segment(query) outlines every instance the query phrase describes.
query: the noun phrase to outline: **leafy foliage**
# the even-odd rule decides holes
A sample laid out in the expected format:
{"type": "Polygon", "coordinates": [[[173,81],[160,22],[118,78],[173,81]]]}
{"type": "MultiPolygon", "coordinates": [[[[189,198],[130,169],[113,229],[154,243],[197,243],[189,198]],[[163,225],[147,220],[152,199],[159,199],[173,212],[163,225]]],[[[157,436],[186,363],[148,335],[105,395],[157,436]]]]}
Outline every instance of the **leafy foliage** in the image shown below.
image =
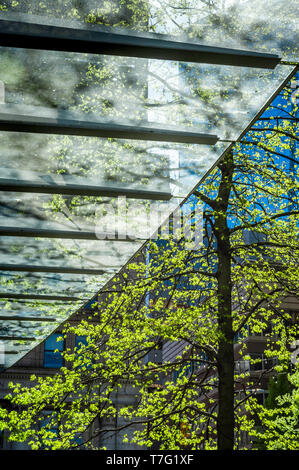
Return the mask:
{"type": "Polygon", "coordinates": [[[257,411],[261,427],[255,428],[251,435],[259,442],[263,442],[265,447],[270,450],[298,450],[299,434],[299,371],[298,365],[288,377],[293,388],[287,393],[279,392],[279,387],[277,384],[277,389],[269,387],[269,393],[272,389],[273,397],[266,403],[266,407],[259,407],[257,411]]]}
{"type": "MultiPolygon", "coordinates": [[[[67,350],[63,353],[66,364],[55,376],[33,377],[31,386],[11,385],[12,392],[7,398],[12,406],[12,410],[2,409],[0,425],[13,441],[26,441],[34,449],[73,449],[81,447],[104,447],[106,439],[117,431],[125,441],[148,447],[158,442],[161,449],[224,449],[239,448],[241,431],[254,433],[254,419],[258,406],[254,397],[263,379],[273,373],[287,370],[290,356],[289,347],[298,334],[298,327],[284,307],[284,298],[298,296],[298,155],[297,106],[290,103],[292,90],[288,84],[272,107],[230,151],[198,187],[187,202],[194,209],[203,208],[203,243],[195,249],[190,249],[189,242],[182,234],[177,238],[171,229],[169,238],[161,236],[145,245],[135,258],[101,291],[91,310],[73,317],[64,325],[62,335],[87,336],[87,344],[78,351],[67,350]],[[275,363],[268,369],[259,368],[259,359],[254,360],[247,349],[246,337],[249,330],[255,334],[265,334],[267,339],[264,355],[275,363]],[[117,399],[122,392],[130,397],[130,403],[120,403],[117,399]],[[248,363],[260,372],[253,376],[248,363]],[[163,344],[164,358],[159,360],[163,344]],[[235,354],[241,367],[236,368],[235,354]]],[[[86,142],[64,138],[64,146],[51,154],[58,173],[66,173],[75,167],[75,174],[87,174],[103,164],[112,180],[123,174],[119,148],[129,150],[120,142],[106,142],[100,150],[105,153],[104,164],[98,153],[84,150],[86,142]]],[[[221,109],[227,95],[219,90],[212,96],[205,88],[206,79],[194,67],[193,88],[186,98],[171,87],[171,98],[163,104],[167,109],[174,104],[190,125],[189,103],[196,96],[199,102],[192,115],[208,104],[212,116],[229,136],[232,127],[238,129],[240,122],[232,118],[226,121],[221,109]]],[[[101,204],[101,200],[74,198],[71,202],[54,196],[45,209],[61,220],[66,205],[72,220],[84,205],[84,220],[89,222],[94,206],[101,204]]],[[[126,113],[126,107],[111,107],[111,94],[100,93],[84,97],[73,105],[85,113],[97,111],[118,118],[126,113]]],[[[204,27],[188,24],[187,35],[201,39],[207,29],[212,40],[216,21],[227,38],[240,36],[241,27],[213,11],[204,27]]],[[[112,90],[110,80],[116,70],[104,61],[102,65],[91,65],[79,76],[84,91],[92,84],[108,84],[104,91],[124,93],[124,88],[112,90]]],[[[294,416],[298,417],[298,395],[296,391],[281,399],[288,407],[288,415],[266,410],[260,416],[267,426],[269,413],[277,413],[277,426],[289,430],[288,446],[293,445],[294,416]]],[[[109,7],[101,16],[95,11],[82,16],[70,1],[69,16],[107,25],[111,18],[109,7]]],[[[152,153],[141,146],[134,158],[134,170],[125,174],[126,182],[136,181],[140,176],[136,169],[145,156],[150,169],[152,153]]],[[[141,84],[137,100],[148,108],[157,104],[149,101],[141,84]]],[[[236,99],[244,76],[240,73],[231,87],[236,99]]],[[[261,25],[246,41],[252,45],[260,33],[268,34],[261,25]]],[[[139,2],[127,2],[136,23],[139,2]]],[[[158,8],[153,19],[161,23],[162,11],[158,8]]],[[[228,74],[221,74],[222,85],[233,78],[228,74]]],[[[60,2],[55,2],[54,16],[59,15],[60,2]]],[[[295,374],[290,380],[296,388],[298,383],[295,374]]],[[[15,81],[21,70],[17,68],[12,77],[15,81]]],[[[168,2],[169,9],[177,7],[176,2],[168,2]]],[[[268,441],[271,449],[273,441],[271,435],[268,441]]],[[[60,247],[68,254],[68,247],[60,247]]]]}

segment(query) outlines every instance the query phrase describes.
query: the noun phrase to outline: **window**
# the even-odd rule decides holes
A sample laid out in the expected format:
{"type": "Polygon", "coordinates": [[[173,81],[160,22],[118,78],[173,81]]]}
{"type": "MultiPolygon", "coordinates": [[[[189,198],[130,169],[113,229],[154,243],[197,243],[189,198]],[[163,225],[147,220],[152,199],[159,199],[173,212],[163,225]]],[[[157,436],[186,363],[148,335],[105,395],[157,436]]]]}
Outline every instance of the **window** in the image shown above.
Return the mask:
{"type": "Polygon", "coordinates": [[[239,332],[235,334],[234,339],[234,343],[240,342],[242,340],[248,337],[249,333],[249,331],[248,326],[244,326],[239,332]]]}
{"type": "MultiPolygon", "coordinates": [[[[49,433],[47,436],[47,446],[43,441],[42,444],[41,450],[45,450],[51,446],[51,442],[55,442],[59,437],[59,432],[57,420],[57,414],[52,414],[51,410],[43,412],[44,416],[39,425],[39,429],[41,430],[43,429],[49,433]]],[[[74,437],[71,441],[73,445],[78,446],[82,444],[82,436],[80,432],[77,432],[74,437]]]]}
{"type": "Polygon", "coordinates": [[[258,404],[263,405],[264,405],[264,403],[268,395],[268,391],[263,390],[259,390],[256,394],[255,396],[257,400],[258,404]]]}
{"type": "Polygon", "coordinates": [[[63,366],[63,359],[62,352],[64,348],[64,341],[57,341],[57,337],[61,337],[61,333],[54,333],[45,341],[44,346],[44,367],[49,368],[59,368],[63,366]]]}
{"type": "MultiPolygon", "coordinates": [[[[192,360],[188,361],[177,370],[176,369],[173,373],[173,379],[175,384],[179,378],[182,378],[183,376],[188,377],[192,374],[197,371],[199,367],[203,365],[205,366],[205,363],[199,362],[199,360],[192,360]]],[[[206,357],[205,353],[200,353],[200,357],[205,360],[208,360],[207,355],[206,357]]]]}
{"type": "Polygon", "coordinates": [[[54,421],[54,422],[51,421],[52,417],[52,415],[51,411],[46,411],[42,413],[44,417],[39,424],[39,428],[40,430],[44,429],[48,433],[46,438],[48,442],[46,446],[45,441],[45,436],[43,436],[43,438],[41,442],[42,443],[41,450],[46,450],[51,443],[55,441],[58,437],[58,426],[55,422],[55,417],[53,417],[54,421]]]}
{"type": "Polygon", "coordinates": [[[260,331],[254,331],[253,329],[249,328],[248,327],[249,332],[249,336],[256,336],[265,337],[273,333],[273,329],[271,324],[269,324],[264,330],[260,331]]]}
{"type": "Polygon", "coordinates": [[[81,336],[76,336],[75,344],[76,350],[78,350],[82,348],[82,346],[86,346],[87,344],[87,336],[83,335],[81,336]]]}
{"type": "Polygon", "coordinates": [[[247,371],[254,371],[269,370],[273,368],[278,362],[277,358],[268,358],[265,354],[261,353],[250,353],[251,361],[247,360],[240,360],[235,362],[235,371],[238,373],[243,373],[247,371]]]}
{"type": "Polygon", "coordinates": [[[75,341],[75,348],[77,355],[81,358],[83,362],[78,368],[81,369],[84,367],[86,369],[90,369],[92,366],[92,360],[90,363],[90,360],[88,356],[89,355],[85,356],[82,353],[82,348],[84,348],[88,346],[87,337],[86,335],[77,335],[75,341]]]}
{"type": "Polygon", "coordinates": [[[253,361],[251,361],[250,366],[250,370],[256,371],[263,370],[268,370],[274,367],[277,363],[277,358],[268,358],[265,354],[261,353],[251,353],[250,355],[253,361]]]}

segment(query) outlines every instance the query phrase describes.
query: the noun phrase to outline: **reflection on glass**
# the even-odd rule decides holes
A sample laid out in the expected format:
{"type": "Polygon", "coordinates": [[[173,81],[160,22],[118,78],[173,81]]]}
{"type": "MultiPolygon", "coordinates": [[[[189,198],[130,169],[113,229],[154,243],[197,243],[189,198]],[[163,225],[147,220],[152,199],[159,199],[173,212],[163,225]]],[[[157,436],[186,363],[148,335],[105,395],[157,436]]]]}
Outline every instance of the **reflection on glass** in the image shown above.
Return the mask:
{"type": "MultiPolygon", "coordinates": [[[[131,243],[108,240],[77,240],[44,238],[0,237],[1,264],[104,269],[102,275],[2,271],[0,293],[60,295],[81,299],[68,302],[35,301],[28,299],[1,299],[4,315],[13,315],[50,317],[62,322],[106,284],[116,270],[121,268],[201,179],[221,155],[231,140],[236,139],[290,71],[291,66],[281,65],[270,71],[244,67],[218,66],[73,53],[0,47],[0,114],[4,114],[104,122],[116,122],[132,125],[190,127],[194,131],[218,135],[223,141],[212,147],[126,140],[0,131],[0,179],[58,184],[72,184],[170,192],[173,197],[168,201],[156,201],[75,195],[26,193],[2,191],[0,202],[0,226],[42,229],[87,231],[95,233],[115,232],[138,236],[141,240],[131,243]]],[[[0,0],[0,18],[65,26],[123,28],[130,31],[170,34],[183,41],[194,40],[203,44],[277,53],[285,59],[293,60],[299,54],[294,1],[221,0],[212,2],[189,0],[183,4],[177,1],[129,1],[66,0],[22,1],[0,0]]],[[[1,336],[32,337],[39,341],[53,331],[53,323],[26,321],[6,321],[1,328],[1,336]]],[[[28,341],[22,342],[13,339],[5,341],[7,365],[11,364],[35,343],[28,341]]],[[[51,364],[51,348],[47,353],[51,364]]]]}
{"type": "Polygon", "coordinates": [[[192,0],[183,3],[179,0],[153,0],[149,2],[145,0],[127,0],[123,2],[112,0],[101,2],[97,0],[66,0],[62,1],[52,0],[24,0],[20,1],[0,0],[0,14],[2,18],[9,17],[14,19],[49,23],[54,22],[59,23],[65,26],[74,24],[80,27],[85,27],[91,25],[97,25],[135,31],[148,31],[174,35],[180,38],[196,40],[204,44],[212,44],[216,46],[242,48],[253,50],[264,50],[268,52],[283,52],[284,56],[290,58],[295,58],[298,53],[297,26],[297,18],[298,6],[296,1],[276,0],[217,0],[211,2],[192,0]]]}

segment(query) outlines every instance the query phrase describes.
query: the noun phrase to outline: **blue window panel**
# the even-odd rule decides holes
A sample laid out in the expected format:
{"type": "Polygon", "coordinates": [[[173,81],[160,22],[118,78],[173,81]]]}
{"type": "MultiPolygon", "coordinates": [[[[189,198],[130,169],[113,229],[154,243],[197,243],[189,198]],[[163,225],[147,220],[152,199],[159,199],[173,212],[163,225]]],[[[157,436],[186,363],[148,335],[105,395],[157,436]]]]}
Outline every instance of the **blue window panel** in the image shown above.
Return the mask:
{"type": "MultiPolygon", "coordinates": [[[[54,442],[58,437],[58,431],[57,427],[51,425],[51,415],[49,414],[47,414],[40,424],[40,429],[45,428],[46,428],[47,431],[52,433],[52,437],[48,437],[49,440],[54,442]]],[[[43,450],[46,448],[43,442],[41,449],[43,450]]]]}
{"type": "Polygon", "coordinates": [[[63,359],[60,353],[55,353],[52,351],[45,351],[44,356],[44,367],[49,368],[59,368],[63,366],[63,359]]]}
{"type": "Polygon", "coordinates": [[[62,352],[64,348],[64,342],[62,341],[57,342],[57,338],[62,336],[60,333],[54,333],[45,341],[44,348],[44,368],[59,368],[63,366],[63,359],[62,352]]]}
{"type": "Polygon", "coordinates": [[[77,434],[72,441],[72,444],[75,445],[79,446],[82,445],[83,441],[82,435],[78,434],[77,434]]]}
{"type": "Polygon", "coordinates": [[[92,306],[98,303],[97,298],[94,298],[90,300],[83,308],[83,309],[88,311],[90,310],[94,310],[95,307],[92,306]]]}
{"type": "Polygon", "coordinates": [[[76,336],[75,345],[77,350],[81,348],[83,346],[87,346],[87,336],[85,335],[81,335],[83,336],[76,336]]]}
{"type": "Polygon", "coordinates": [[[61,335],[60,333],[53,333],[45,342],[45,350],[56,350],[63,351],[64,346],[63,341],[57,341],[58,338],[62,336],[61,335]]]}
{"type": "MultiPolygon", "coordinates": [[[[87,338],[87,336],[85,335],[77,335],[75,341],[75,346],[78,357],[82,357],[82,353],[81,349],[86,346],[88,345],[87,338]]],[[[92,364],[91,363],[86,364],[88,365],[84,364],[81,365],[77,368],[82,369],[83,365],[84,367],[85,365],[86,369],[90,369],[92,366],[92,364]]]]}

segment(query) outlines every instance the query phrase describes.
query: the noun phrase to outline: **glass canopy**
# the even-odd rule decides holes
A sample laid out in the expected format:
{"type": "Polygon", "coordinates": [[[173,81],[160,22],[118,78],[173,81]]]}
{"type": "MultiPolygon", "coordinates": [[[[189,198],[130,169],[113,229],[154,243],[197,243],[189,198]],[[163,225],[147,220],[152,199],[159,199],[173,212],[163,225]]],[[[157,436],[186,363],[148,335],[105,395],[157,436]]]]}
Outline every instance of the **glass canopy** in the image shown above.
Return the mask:
{"type": "Polygon", "coordinates": [[[297,51],[295,2],[219,1],[211,2],[142,1],[106,1],[102,7],[96,0],[26,1],[0,1],[0,177],[1,323],[0,340],[5,353],[5,367],[12,364],[91,298],[109,281],[189,194],[232,142],[236,140],[293,69],[297,51]]]}

